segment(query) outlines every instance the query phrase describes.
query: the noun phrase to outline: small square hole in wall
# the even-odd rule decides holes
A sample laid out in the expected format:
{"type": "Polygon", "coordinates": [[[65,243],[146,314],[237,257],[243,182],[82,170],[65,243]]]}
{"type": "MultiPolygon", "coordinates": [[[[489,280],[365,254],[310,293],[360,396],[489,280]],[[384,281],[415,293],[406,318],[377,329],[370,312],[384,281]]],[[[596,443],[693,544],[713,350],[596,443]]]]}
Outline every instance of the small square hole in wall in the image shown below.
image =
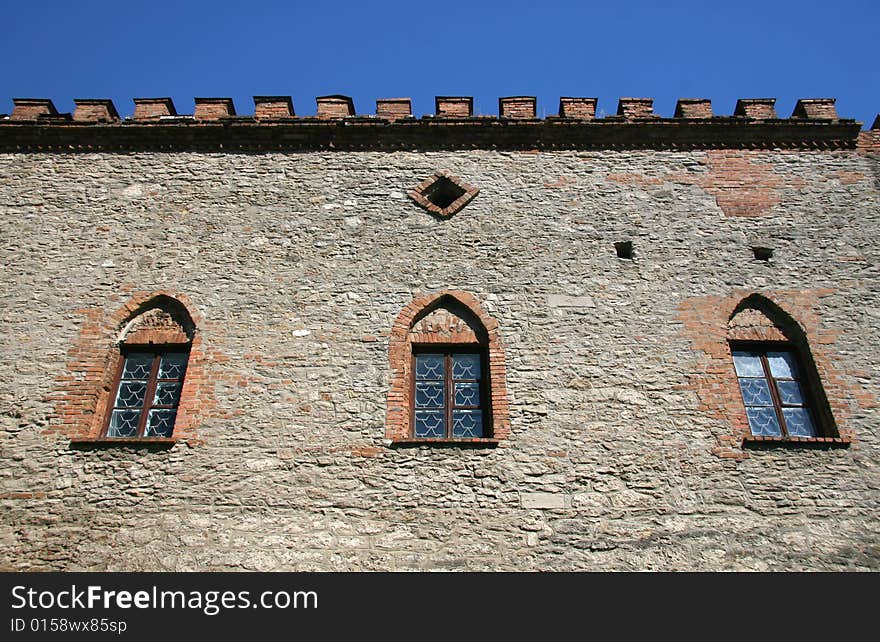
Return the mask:
{"type": "Polygon", "coordinates": [[[772,258],[773,254],[773,249],[768,247],[760,246],[753,246],[752,249],[755,260],[768,261],[772,258]]]}
{"type": "Polygon", "coordinates": [[[632,241],[621,241],[614,244],[616,252],[617,257],[622,259],[633,260],[634,257],[633,252],[633,245],[632,241]]]}

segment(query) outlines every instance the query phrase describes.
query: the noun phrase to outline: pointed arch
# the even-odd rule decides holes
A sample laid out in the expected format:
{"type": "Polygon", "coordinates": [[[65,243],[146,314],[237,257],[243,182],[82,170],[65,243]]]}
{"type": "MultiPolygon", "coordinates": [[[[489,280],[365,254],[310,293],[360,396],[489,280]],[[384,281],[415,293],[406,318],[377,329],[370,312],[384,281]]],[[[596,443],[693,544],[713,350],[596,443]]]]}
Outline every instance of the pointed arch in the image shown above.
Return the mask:
{"type": "Polygon", "coordinates": [[[839,434],[812,355],[806,334],[800,324],[780,306],[764,295],[754,293],[745,297],[735,306],[728,319],[727,337],[736,378],[746,417],[745,439],[792,439],[837,438],[839,434]]]}
{"type": "Polygon", "coordinates": [[[145,293],[137,293],[124,305],[116,310],[110,317],[110,322],[113,326],[117,342],[133,341],[132,333],[141,329],[174,329],[186,335],[185,342],[193,340],[202,319],[185,295],[164,291],[145,293]]]}
{"type": "Polygon", "coordinates": [[[148,344],[190,344],[195,336],[196,326],[189,311],[183,303],[172,297],[165,294],[159,294],[139,304],[137,308],[129,313],[127,319],[122,324],[118,339],[119,343],[148,344]]]}
{"type": "Polygon", "coordinates": [[[172,439],[182,399],[192,344],[196,331],[192,316],[182,302],[166,293],[157,293],[140,300],[132,300],[121,312],[125,315],[118,325],[117,340],[112,361],[116,363],[99,437],[107,439],[172,439]]]}
{"type": "Polygon", "coordinates": [[[495,441],[509,437],[510,426],[506,384],[506,365],[499,325],[483,308],[477,299],[470,293],[454,290],[443,291],[417,297],[400,312],[392,327],[389,343],[389,358],[391,369],[391,385],[387,399],[386,438],[398,442],[416,439],[413,426],[414,380],[414,354],[421,352],[439,353],[444,351],[449,354],[469,352],[481,355],[484,375],[482,437],[465,439],[471,441],[495,441]]]}
{"type": "Polygon", "coordinates": [[[735,307],[728,318],[728,339],[779,341],[806,341],[806,336],[799,323],[780,306],[762,294],[753,293],[743,298],[735,307]]]}
{"type": "MultiPolygon", "coordinates": [[[[701,417],[710,424],[717,440],[711,452],[719,457],[741,460],[749,457],[748,449],[755,446],[812,445],[823,447],[846,447],[858,439],[848,424],[853,409],[875,404],[873,393],[857,382],[857,372],[842,370],[835,351],[837,332],[822,321],[823,298],[834,295],[834,290],[821,288],[809,290],[777,290],[762,292],[735,290],[722,296],[708,295],[689,297],[680,303],[678,313],[682,334],[693,346],[696,360],[683,388],[694,393],[702,411],[701,417]],[[817,436],[755,436],[751,429],[734,358],[735,349],[751,346],[778,348],[795,352],[816,414],[817,436]]],[[[762,362],[760,370],[766,374],[767,370],[762,362]]]]}
{"type": "Polygon", "coordinates": [[[198,441],[196,433],[201,407],[213,404],[210,390],[203,385],[205,360],[199,332],[202,319],[186,295],[165,291],[135,292],[126,303],[109,314],[100,307],[81,310],[87,317],[78,342],[70,352],[69,373],[60,378],[52,432],[59,432],[77,443],[107,441],[123,442],[145,440],[152,442],[185,440],[192,444],[198,441]],[[122,437],[107,430],[114,411],[132,412],[137,407],[142,411],[135,434],[122,437]],[[134,361],[126,370],[126,359],[135,354],[143,363],[136,378],[134,361]],[[150,368],[146,367],[147,355],[152,355],[150,368]],[[120,394],[127,399],[119,406],[120,394]],[[135,381],[146,382],[145,386],[136,385],[135,381]]]}

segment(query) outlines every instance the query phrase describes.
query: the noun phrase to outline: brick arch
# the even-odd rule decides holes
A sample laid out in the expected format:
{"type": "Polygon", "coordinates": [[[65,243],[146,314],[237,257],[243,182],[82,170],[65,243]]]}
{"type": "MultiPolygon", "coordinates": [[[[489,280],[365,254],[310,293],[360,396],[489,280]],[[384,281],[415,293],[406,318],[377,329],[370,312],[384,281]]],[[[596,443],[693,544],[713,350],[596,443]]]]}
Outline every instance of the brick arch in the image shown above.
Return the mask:
{"type": "Polygon", "coordinates": [[[130,325],[134,321],[141,315],[154,309],[159,309],[168,312],[187,334],[191,341],[203,320],[188,297],[183,294],[163,290],[151,292],[142,292],[134,294],[125,304],[110,315],[108,322],[116,325],[118,340],[124,339],[126,331],[130,325]]]}
{"type": "MultiPolygon", "coordinates": [[[[129,312],[127,319],[123,322],[118,341],[121,343],[154,344],[182,344],[191,343],[195,335],[197,327],[186,305],[172,296],[162,293],[151,297],[137,305],[135,309],[129,312]]],[[[127,306],[122,310],[129,311],[127,306]]]]}
{"type": "Polygon", "coordinates": [[[455,290],[445,290],[416,297],[401,311],[393,324],[389,341],[389,360],[391,368],[391,384],[387,399],[386,438],[395,441],[411,438],[410,397],[411,359],[413,343],[448,343],[479,344],[488,351],[491,423],[492,439],[506,439],[510,432],[509,410],[506,386],[506,364],[499,324],[483,308],[477,298],[467,292],[455,290]],[[447,311],[448,315],[436,316],[436,323],[431,316],[439,311],[447,311]]]}
{"type": "Polygon", "coordinates": [[[114,387],[114,379],[122,358],[123,343],[190,344],[190,356],[174,429],[174,439],[198,442],[196,431],[201,421],[202,410],[215,406],[213,389],[206,385],[205,368],[208,358],[203,349],[199,328],[204,321],[189,299],[183,294],[163,290],[136,293],[122,306],[108,314],[102,307],[80,310],[86,317],[77,342],[70,349],[67,371],[57,379],[59,385],[55,393],[55,409],[47,433],[85,441],[98,439],[102,432],[110,395],[114,387]]]}
{"type": "Polygon", "coordinates": [[[755,341],[788,341],[794,343],[806,342],[805,333],[796,320],[782,308],[764,295],[753,293],[742,299],[731,312],[727,326],[727,335],[729,340],[755,341]]]}
{"type": "Polygon", "coordinates": [[[852,404],[871,408],[875,403],[873,395],[853,384],[854,375],[838,369],[834,352],[836,334],[831,330],[824,329],[818,312],[821,298],[832,294],[831,290],[780,291],[765,293],[735,291],[726,296],[700,296],[687,299],[679,307],[679,317],[683,324],[682,332],[688,337],[700,355],[686,388],[696,391],[702,411],[721,423],[713,453],[723,458],[742,459],[749,455],[741,446],[750,433],[737,378],[733,366],[731,342],[784,342],[796,349],[809,379],[817,410],[823,414],[822,423],[839,437],[818,440],[847,442],[856,439],[853,431],[846,427],[846,420],[852,411],[852,404]]]}
{"type": "MultiPolygon", "coordinates": [[[[734,309],[728,322],[728,342],[742,341],[751,342],[777,342],[785,344],[794,350],[804,370],[804,380],[814,401],[814,411],[818,413],[820,424],[833,434],[838,431],[810,346],[808,338],[800,324],[780,306],[769,298],[759,293],[753,293],[742,299],[734,309]]],[[[747,427],[740,432],[745,436],[750,432],[747,427]]]]}

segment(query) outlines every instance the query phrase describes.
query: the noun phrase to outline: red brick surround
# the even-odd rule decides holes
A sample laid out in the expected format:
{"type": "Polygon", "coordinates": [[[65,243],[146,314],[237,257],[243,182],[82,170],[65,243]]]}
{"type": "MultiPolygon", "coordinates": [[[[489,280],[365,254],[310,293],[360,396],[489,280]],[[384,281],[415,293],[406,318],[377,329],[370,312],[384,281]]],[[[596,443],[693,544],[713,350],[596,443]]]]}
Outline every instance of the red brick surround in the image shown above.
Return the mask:
{"type": "Polygon", "coordinates": [[[874,407],[877,403],[872,394],[855,383],[858,373],[838,370],[834,352],[835,332],[824,328],[816,311],[821,297],[831,294],[829,290],[809,291],[778,291],[762,295],[739,291],[725,297],[710,296],[689,298],[679,306],[679,318],[684,324],[684,333],[701,355],[686,387],[698,393],[702,411],[730,428],[718,435],[718,444],[711,451],[719,457],[741,459],[749,456],[742,448],[743,441],[752,441],[733,363],[729,341],[787,341],[798,348],[802,358],[808,363],[812,360],[821,386],[818,405],[825,404],[836,425],[838,438],[790,439],[786,441],[839,442],[855,441],[855,435],[846,422],[855,405],[864,408],[874,407]]]}
{"type": "Polygon", "coordinates": [[[398,442],[411,440],[410,395],[412,344],[441,343],[481,344],[488,350],[491,413],[492,421],[490,442],[508,438],[510,431],[509,409],[506,386],[506,362],[498,323],[484,311],[478,300],[470,293],[452,290],[418,296],[401,311],[394,323],[389,340],[389,358],[391,369],[391,383],[387,403],[386,438],[398,442]]]}
{"type": "Polygon", "coordinates": [[[447,170],[439,170],[408,192],[408,197],[425,210],[441,218],[448,218],[459,212],[479,194],[480,189],[467,183],[447,170]],[[462,195],[443,208],[431,202],[425,195],[433,185],[444,178],[462,190],[462,195]]]}
{"type": "MultiPolygon", "coordinates": [[[[78,340],[68,353],[67,373],[57,378],[57,388],[53,396],[55,410],[46,433],[63,436],[75,441],[98,441],[103,430],[108,402],[121,357],[120,346],[124,343],[190,343],[190,356],[174,429],[174,441],[198,442],[197,429],[205,412],[215,406],[212,383],[205,374],[205,366],[209,359],[203,348],[199,330],[202,320],[185,295],[162,291],[137,293],[123,306],[109,315],[102,307],[77,310],[86,317],[78,340]]],[[[119,440],[129,442],[138,440],[119,440]]]]}

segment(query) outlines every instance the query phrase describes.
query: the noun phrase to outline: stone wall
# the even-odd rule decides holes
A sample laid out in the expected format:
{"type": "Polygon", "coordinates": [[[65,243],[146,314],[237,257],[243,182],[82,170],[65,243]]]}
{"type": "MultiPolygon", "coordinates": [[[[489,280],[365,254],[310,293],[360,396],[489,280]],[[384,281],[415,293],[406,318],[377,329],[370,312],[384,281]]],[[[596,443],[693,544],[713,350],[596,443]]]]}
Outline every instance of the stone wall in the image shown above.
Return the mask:
{"type": "Polygon", "coordinates": [[[0,153],[0,356],[0,568],[24,570],[877,570],[880,566],[877,392],[880,324],[880,171],[876,157],[851,151],[470,151],[441,152],[167,153],[0,153]],[[394,446],[385,440],[391,325],[412,300],[443,290],[468,291],[498,324],[505,353],[511,435],[495,447],[394,446]],[[740,418],[713,407],[709,349],[698,319],[755,293],[764,295],[804,326],[841,430],[854,436],[849,447],[749,449],[725,441],[740,418]],[[112,320],[130,303],[160,291],[184,298],[197,322],[201,384],[188,439],[167,447],[71,445],[63,413],[87,415],[101,408],[71,404],[71,382],[100,388],[101,366],[83,366],[83,345],[112,347],[112,320]],[[441,221],[408,199],[409,190],[442,169],[481,191],[463,210],[441,221]],[[618,259],[614,243],[632,240],[634,260],[618,259]],[[774,248],[772,260],[755,260],[755,245],[774,248]]]}

